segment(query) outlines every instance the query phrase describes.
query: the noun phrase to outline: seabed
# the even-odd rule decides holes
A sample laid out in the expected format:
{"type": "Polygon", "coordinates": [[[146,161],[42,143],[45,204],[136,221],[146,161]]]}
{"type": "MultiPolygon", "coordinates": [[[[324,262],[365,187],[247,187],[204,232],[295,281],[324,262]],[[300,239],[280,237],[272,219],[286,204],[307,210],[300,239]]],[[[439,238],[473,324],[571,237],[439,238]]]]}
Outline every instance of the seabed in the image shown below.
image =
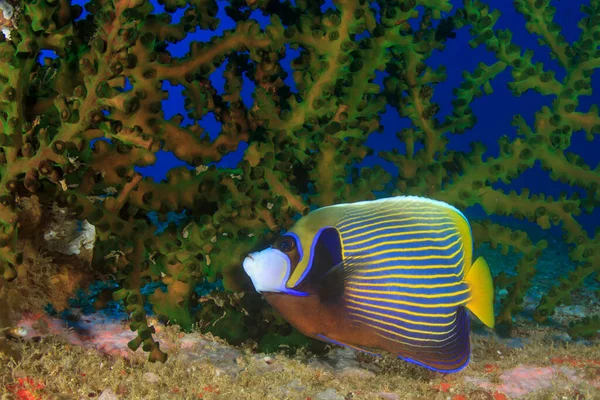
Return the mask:
{"type": "MultiPolygon", "coordinates": [[[[538,277],[525,301],[525,312],[515,319],[510,337],[502,337],[474,322],[472,326],[472,356],[469,366],[459,373],[444,375],[387,356],[378,358],[333,346],[326,355],[312,355],[300,351],[292,356],[284,354],[260,354],[251,346],[235,347],[216,337],[195,332],[184,333],[175,326],[165,326],[155,319],[156,338],[170,356],[165,364],[147,362],[145,352],[128,350],[127,342],[136,336],[128,327],[127,321],[119,320],[102,311],[80,316],[77,321],[67,321],[40,313],[24,315],[18,326],[25,329],[11,341],[12,350],[22,356],[18,362],[0,353],[0,393],[3,399],[81,399],[98,398],[104,400],[127,399],[291,399],[308,400],[385,399],[462,400],[495,399],[600,399],[600,345],[597,340],[572,340],[565,332],[568,322],[599,313],[600,307],[594,293],[597,288],[591,282],[572,295],[573,304],[559,307],[548,325],[537,324],[530,316],[539,293],[558,276],[562,276],[571,266],[562,245],[558,242],[544,252],[538,266],[538,277]]],[[[494,269],[516,264],[516,259],[483,245],[478,254],[485,256],[494,269]]]]}
{"type": "Polygon", "coordinates": [[[22,354],[21,360],[15,363],[6,356],[0,356],[3,367],[0,373],[0,390],[4,392],[3,399],[80,399],[99,398],[104,400],[123,399],[298,399],[307,400],[382,399],[600,399],[600,346],[584,342],[572,343],[551,339],[559,333],[551,328],[538,329],[520,323],[517,331],[528,333],[527,337],[506,339],[475,333],[472,338],[472,361],[466,369],[456,374],[443,375],[388,357],[378,358],[335,347],[326,355],[317,356],[299,353],[294,356],[254,353],[251,347],[236,348],[213,336],[196,333],[183,333],[174,326],[157,325],[157,338],[170,356],[165,364],[146,362],[141,349],[134,353],[127,348],[127,342],[136,336],[125,324],[110,320],[100,314],[92,314],[81,318],[76,328],[65,329],[64,321],[39,315],[27,315],[19,324],[29,332],[17,345],[22,354]]]}
{"type": "MultiPolygon", "coordinates": [[[[23,314],[13,330],[0,331],[0,349],[9,349],[16,359],[0,351],[0,399],[36,400],[41,399],[230,399],[234,400],[271,399],[313,400],[382,399],[464,400],[541,399],[579,400],[600,399],[600,334],[587,340],[572,338],[566,333],[569,323],[600,312],[598,297],[600,283],[589,278],[580,289],[571,293],[571,304],[558,306],[546,325],[539,324],[531,318],[542,293],[547,293],[551,285],[574,268],[564,242],[544,233],[537,238],[530,232],[531,239],[546,239],[549,244],[538,260],[535,277],[524,303],[524,311],[515,317],[510,334],[501,337],[474,320],[472,324],[472,353],[470,365],[459,373],[446,375],[430,371],[389,356],[378,358],[333,346],[326,355],[315,355],[300,351],[293,355],[283,351],[277,354],[261,354],[251,344],[235,348],[219,338],[197,332],[184,333],[175,326],[162,325],[156,318],[152,322],[157,331],[155,338],[170,357],[165,364],[147,362],[147,353],[140,350],[133,352],[126,345],[137,333],[130,331],[126,316],[118,317],[109,309],[87,314],[81,308],[69,309],[70,321],[39,312],[23,314]]],[[[514,253],[504,254],[483,244],[474,255],[486,257],[495,277],[501,272],[512,274],[520,256],[514,253]]],[[[45,287],[41,284],[36,292],[24,292],[23,301],[42,307],[45,287]]],[[[32,271],[49,269],[47,258],[31,256],[32,271]]],[[[505,293],[497,288],[496,299],[498,304],[505,293]]],[[[58,270],[59,259],[54,259],[51,270],[58,270]]],[[[52,295],[66,303],[66,297],[52,295]]],[[[32,279],[42,282],[43,274],[32,279]]],[[[35,255],[35,247],[25,249],[35,255]]]]}

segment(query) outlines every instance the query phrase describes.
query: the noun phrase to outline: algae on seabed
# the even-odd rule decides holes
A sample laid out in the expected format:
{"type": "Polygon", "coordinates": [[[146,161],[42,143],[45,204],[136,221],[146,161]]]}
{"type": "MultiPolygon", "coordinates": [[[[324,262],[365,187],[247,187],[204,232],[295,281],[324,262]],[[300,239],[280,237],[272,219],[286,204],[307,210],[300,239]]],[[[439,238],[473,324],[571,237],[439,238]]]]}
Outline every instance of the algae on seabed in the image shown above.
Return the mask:
{"type": "Polygon", "coordinates": [[[13,397],[18,390],[28,390],[37,398],[69,399],[99,397],[103,392],[106,399],[193,399],[313,399],[453,399],[596,399],[600,398],[600,346],[552,342],[551,338],[556,332],[550,328],[532,329],[528,342],[521,348],[511,347],[494,336],[473,335],[473,352],[471,364],[461,373],[444,375],[427,370],[388,356],[378,358],[360,354],[355,357],[335,347],[325,356],[316,356],[300,352],[293,356],[256,354],[251,347],[235,348],[214,337],[197,333],[184,334],[177,327],[167,326],[160,329],[157,338],[168,345],[170,356],[166,363],[147,363],[139,350],[131,359],[106,355],[96,350],[70,344],[63,335],[50,336],[37,341],[15,343],[22,355],[19,361],[13,361],[6,355],[0,355],[0,392],[13,397]],[[538,388],[521,396],[515,396],[520,378],[522,387],[538,388]],[[203,360],[197,352],[211,352],[212,361],[203,360]],[[522,376],[508,375],[510,370],[519,371],[522,376]],[[223,368],[224,363],[235,366],[234,370],[223,368]],[[532,375],[544,373],[542,380],[532,375]],[[195,340],[203,345],[189,346],[195,340]],[[185,349],[180,346],[185,342],[189,344],[185,349]],[[514,392],[503,392],[507,387],[514,392]],[[225,359],[237,355],[235,360],[225,359]]]}

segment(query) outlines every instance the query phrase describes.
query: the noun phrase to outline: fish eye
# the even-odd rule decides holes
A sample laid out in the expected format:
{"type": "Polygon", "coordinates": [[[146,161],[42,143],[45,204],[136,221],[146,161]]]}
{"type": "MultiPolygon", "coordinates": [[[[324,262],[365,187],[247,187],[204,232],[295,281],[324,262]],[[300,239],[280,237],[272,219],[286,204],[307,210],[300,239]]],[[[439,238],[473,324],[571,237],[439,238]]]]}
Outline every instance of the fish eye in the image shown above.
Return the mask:
{"type": "Polygon", "coordinates": [[[284,237],[280,239],[280,240],[277,244],[277,248],[281,251],[285,253],[291,252],[295,247],[295,242],[293,238],[289,237],[284,237]]]}

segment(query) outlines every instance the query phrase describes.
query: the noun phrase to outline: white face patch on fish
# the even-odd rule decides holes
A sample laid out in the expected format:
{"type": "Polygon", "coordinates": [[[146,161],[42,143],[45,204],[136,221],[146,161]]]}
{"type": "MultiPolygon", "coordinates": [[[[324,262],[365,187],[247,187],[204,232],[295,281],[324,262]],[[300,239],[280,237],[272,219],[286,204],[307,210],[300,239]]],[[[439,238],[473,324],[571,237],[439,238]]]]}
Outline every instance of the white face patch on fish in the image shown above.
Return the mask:
{"type": "Polygon", "coordinates": [[[289,278],[291,271],[291,263],[289,257],[284,253],[279,250],[272,248],[268,248],[258,252],[251,253],[243,260],[243,267],[247,275],[250,277],[257,292],[268,292],[283,293],[298,296],[305,296],[309,294],[292,289],[286,287],[286,283],[289,278]]]}
{"type": "Polygon", "coordinates": [[[250,277],[257,292],[287,292],[285,285],[290,273],[291,267],[289,258],[283,253],[277,249],[269,248],[262,251],[252,253],[247,256],[243,262],[243,267],[245,271],[250,277]]]}

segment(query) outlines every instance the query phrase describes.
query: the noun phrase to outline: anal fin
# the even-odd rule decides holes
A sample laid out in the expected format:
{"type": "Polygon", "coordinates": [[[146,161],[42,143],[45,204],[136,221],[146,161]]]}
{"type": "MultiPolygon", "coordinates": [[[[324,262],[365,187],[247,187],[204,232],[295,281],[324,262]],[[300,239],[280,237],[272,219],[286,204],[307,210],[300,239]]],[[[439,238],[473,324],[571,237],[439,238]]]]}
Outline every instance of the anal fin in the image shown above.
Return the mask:
{"type": "Polygon", "coordinates": [[[399,358],[411,363],[418,365],[437,372],[446,373],[453,373],[462,370],[469,363],[470,357],[470,329],[469,318],[466,310],[462,307],[458,309],[453,334],[448,336],[444,341],[440,343],[429,342],[429,346],[422,342],[417,346],[407,343],[398,346],[396,354],[399,358]]]}

